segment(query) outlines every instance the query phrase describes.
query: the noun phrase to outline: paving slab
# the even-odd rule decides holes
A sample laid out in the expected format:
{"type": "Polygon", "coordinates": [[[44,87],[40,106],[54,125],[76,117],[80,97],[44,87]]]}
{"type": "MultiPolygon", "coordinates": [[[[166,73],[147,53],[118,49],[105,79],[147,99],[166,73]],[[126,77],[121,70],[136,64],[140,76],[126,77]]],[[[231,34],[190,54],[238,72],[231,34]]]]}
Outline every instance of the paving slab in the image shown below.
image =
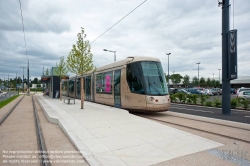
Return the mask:
{"type": "Polygon", "coordinates": [[[90,165],[105,165],[110,166],[114,165],[137,166],[143,165],[144,166],[155,164],[187,155],[223,146],[223,144],[180,130],[152,121],[130,114],[125,110],[85,101],[84,104],[84,109],[80,109],[80,100],[75,100],[75,104],[68,104],[58,99],[52,99],[48,97],[43,97],[42,94],[35,94],[44,111],[49,121],[59,125],[79,151],[81,152],[90,165]]]}

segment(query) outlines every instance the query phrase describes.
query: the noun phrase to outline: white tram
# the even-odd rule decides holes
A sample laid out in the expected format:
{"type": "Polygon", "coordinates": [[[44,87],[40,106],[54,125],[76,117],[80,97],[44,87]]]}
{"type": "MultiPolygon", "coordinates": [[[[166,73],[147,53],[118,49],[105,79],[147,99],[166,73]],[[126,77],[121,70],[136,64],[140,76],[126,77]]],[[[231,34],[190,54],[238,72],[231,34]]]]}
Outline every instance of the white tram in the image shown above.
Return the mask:
{"type": "MultiPolygon", "coordinates": [[[[109,64],[98,68],[94,71],[89,72],[84,75],[84,84],[85,100],[112,106],[125,109],[136,112],[152,112],[169,111],[171,102],[165,77],[160,60],[156,58],[148,57],[136,56],[134,57],[127,57],[126,59],[109,64]]],[[[62,95],[76,98],[80,99],[81,94],[80,87],[80,77],[72,77],[67,80],[62,80],[62,95]]]]}

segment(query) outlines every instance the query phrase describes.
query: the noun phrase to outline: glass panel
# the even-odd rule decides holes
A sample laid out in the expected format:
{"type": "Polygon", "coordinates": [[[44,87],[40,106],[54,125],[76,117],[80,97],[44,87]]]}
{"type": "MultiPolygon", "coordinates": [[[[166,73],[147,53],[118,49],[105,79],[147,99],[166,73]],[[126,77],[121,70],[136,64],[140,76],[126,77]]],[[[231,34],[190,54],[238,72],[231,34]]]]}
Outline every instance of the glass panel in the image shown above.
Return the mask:
{"type": "Polygon", "coordinates": [[[113,72],[111,72],[113,71],[99,74],[96,75],[96,93],[107,93],[112,94],[112,82],[113,72]]]}
{"type": "Polygon", "coordinates": [[[78,78],[76,83],[77,85],[77,98],[79,98],[80,100],[81,96],[81,82],[80,78],[78,78]]]}
{"type": "Polygon", "coordinates": [[[91,91],[90,93],[91,84],[90,86],[91,81],[91,77],[89,76],[88,75],[85,79],[85,88],[86,100],[90,100],[91,98],[91,91]]]}
{"type": "Polygon", "coordinates": [[[131,92],[134,93],[145,94],[144,92],[143,83],[143,79],[141,71],[141,67],[140,62],[136,62],[134,63],[128,64],[127,67],[127,76],[126,74],[128,84],[131,92]]]}
{"type": "Polygon", "coordinates": [[[151,62],[147,61],[149,62],[141,62],[142,70],[144,78],[146,90],[146,94],[151,95],[167,95],[168,93],[168,89],[166,83],[165,77],[163,72],[162,67],[160,62],[151,62]]]}
{"type": "Polygon", "coordinates": [[[120,74],[121,70],[116,70],[114,74],[114,95],[115,107],[121,108],[119,107],[121,107],[120,92],[120,74]]]}
{"type": "Polygon", "coordinates": [[[73,94],[74,90],[74,86],[75,80],[69,80],[69,92],[72,92],[73,94]]]}
{"type": "Polygon", "coordinates": [[[104,91],[104,82],[103,81],[104,75],[102,72],[101,74],[97,74],[96,77],[96,93],[103,93],[104,91]]]}

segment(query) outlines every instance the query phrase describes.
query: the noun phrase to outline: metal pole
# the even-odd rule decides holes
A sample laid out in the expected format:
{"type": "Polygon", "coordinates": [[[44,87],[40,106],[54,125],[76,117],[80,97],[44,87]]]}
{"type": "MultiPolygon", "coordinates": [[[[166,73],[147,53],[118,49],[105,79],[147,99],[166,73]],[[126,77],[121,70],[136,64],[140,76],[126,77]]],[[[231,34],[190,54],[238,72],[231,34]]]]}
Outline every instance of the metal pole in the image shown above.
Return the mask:
{"type": "Polygon", "coordinates": [[[167,56],[168,54],[168,87],[169,85],[169,55],[172,53],[166,53],[167,56]]]}
{"type": "Polygon", "coordinates": [[[16,92],[17,90],[17,71],[16,73],[16,92]]]}
{"type": "Polygon", "coordinates": [[[27,80],[28,88],[27,86],[27,90],[28,96],[30,94],[29,91],[30,86],[29,85],[29,61],[28,59],[28,64],[27,75],[28,79],[27,80]]]}
{"type": "Polygon", "coordinates": [[[219,71],[219,89],[220,87],[220,70],[222,69],[218,69],[219,71]]]}
{"type": "Polygon", "coordinates": [[[116,51],[114,51],[114,61],[116,61],[116,51]]]}
{"type": "Polygon", "coordinates": [[[198,87],[200,83],[199,78],[199,63],[198,66],[198,87]]]}
{"type": "Polygon", "coordinates": [[[169,85],[169,54],[168,56],[168,87],[169,85]]]}
{"type": "Polygon", "coordinates": [[[23,94],[24,92],[24,66],[23,68],[23,94]]]}
{"type": "Polygon", "coordinates": [[[198,87],[200,83],[199,76],[199,66],[200,62],[196,64],[198,64],[198,87]]]}
{"type": "Polygon", "coordinates": [[[8,76],[8,88],[7,88],[9,92],[9,74],[8,76]]]}
{"type": "Polygon", "coordinates": [[[228,65],[228,59],[229,61],[228,54],[228,41],[229,23],[229,10],[230,6],[229,4],[229,0],[223,0],[222,3],[222,114],[229,115],[231,114],[231,107],[230,102],[231,98],[230,89],[230,81],[228,78],[228,72],[229,74],[228,65]]]}

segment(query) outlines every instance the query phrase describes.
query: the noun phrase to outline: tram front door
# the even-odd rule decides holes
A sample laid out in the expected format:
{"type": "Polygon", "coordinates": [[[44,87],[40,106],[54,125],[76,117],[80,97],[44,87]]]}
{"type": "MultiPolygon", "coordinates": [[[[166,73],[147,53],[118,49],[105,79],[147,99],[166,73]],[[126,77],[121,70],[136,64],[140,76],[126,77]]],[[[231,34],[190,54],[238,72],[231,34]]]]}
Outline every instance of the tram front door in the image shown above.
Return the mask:
{"type": "Polygon", "coordinates": [[[120,70],[115,70],[114,73],[114,101],[115,107],[121,108],[121,103],[120,88],[120,80],[121,70],[119,69],[120,70]]]}

